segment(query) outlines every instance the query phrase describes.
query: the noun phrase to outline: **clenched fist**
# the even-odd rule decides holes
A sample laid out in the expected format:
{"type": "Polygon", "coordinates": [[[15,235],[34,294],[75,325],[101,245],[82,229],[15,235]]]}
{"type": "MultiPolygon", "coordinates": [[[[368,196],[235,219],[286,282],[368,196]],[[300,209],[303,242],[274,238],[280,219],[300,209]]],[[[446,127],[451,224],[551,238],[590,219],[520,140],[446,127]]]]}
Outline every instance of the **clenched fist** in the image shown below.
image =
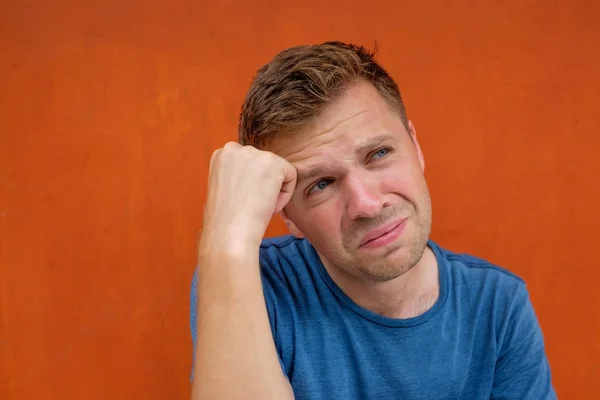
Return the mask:
{"type": "Polygon", "coordinates": [[[273,153],[257,149],[251,146],[243,146],[235,142],[230,142],[213,153],[210,164],[207,204],[206,203],[202,241],[208,241],[209,245],[225,248],[242,246],[243,249],[258,249],[270,220],[274,213],[279,212],[290,200],[296,185],[297,174],[295,169],[289,162],[273,153]]]}

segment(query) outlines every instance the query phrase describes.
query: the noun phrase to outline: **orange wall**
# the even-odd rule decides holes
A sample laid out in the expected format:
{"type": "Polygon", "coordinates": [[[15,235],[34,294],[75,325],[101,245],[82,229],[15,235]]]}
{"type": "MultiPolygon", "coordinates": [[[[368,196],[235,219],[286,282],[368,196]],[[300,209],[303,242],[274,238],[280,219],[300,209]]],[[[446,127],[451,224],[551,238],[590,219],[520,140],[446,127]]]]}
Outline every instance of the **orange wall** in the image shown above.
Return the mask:
{"type": "MultiPolygon", "coordinates": [[[[380,46],[380,58],[398,80],[424,149],[434,208],[433,238],[452,250],[471,252],[509,268],[526,279],[544,331],[556,388],[562,399],[600,398],[600,257],[596,248],[600,232],[599,152],[600,148],[600,1],[505,1],[309,1],[302,6],[297,2],[167,0],[34,2],[3,1],[0,21],[0,399],[188,399],[191,347],[188,320],[190,278],[195,264],[195,237],[200,226],[209,157],[215,148],[234,138],[240,105],[254,71],[285,46],[336,39],[380,46]]],[[[269,229],[269,235],[285,232],[278,220],[269,229]]]]}

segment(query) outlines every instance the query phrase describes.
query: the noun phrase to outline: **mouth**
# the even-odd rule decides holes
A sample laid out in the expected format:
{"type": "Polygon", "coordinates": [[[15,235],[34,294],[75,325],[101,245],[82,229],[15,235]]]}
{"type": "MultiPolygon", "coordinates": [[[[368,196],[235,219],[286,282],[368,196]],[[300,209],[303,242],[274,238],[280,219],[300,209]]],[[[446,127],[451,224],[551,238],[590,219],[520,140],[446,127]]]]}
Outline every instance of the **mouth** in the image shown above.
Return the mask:
{"type": "Polygon", "coordinates": [[[403,218],[397,220],[382,227],[374,229],[367,233],[360,242],[359,248],[376,248],[384,246],[392,242],[401,234],[405,227],[407,218],[403,218]]]}

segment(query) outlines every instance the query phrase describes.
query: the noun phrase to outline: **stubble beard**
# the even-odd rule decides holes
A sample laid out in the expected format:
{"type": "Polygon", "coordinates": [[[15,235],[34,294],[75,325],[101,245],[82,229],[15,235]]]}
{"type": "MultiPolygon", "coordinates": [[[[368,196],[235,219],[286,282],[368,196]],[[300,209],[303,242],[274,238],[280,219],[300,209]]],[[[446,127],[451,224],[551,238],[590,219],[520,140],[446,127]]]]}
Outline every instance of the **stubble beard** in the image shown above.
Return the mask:
{"type": "Polygon", "coordinates": [[[346,230],[342,241],[344,251],[324,248],[322,250],[329,264],[338,270],[363,282],[378,283],[390,281],[404,274],[414,267],[421,259],[426,249],[431,229],[431,206],[428,194],[417,209],[411,202],[392,207],[375,218],[356,220],[350,229],[346,230]],[[412,226],[406,226],[402,235],[407,237],[399,239],[391,249],[375,257],[361,257],[358,244],[365,232],[390,222],[399,217],[408,217],[405,223],[412,226]],[[406,232],[409,227],[411,232],[406,232]]]}

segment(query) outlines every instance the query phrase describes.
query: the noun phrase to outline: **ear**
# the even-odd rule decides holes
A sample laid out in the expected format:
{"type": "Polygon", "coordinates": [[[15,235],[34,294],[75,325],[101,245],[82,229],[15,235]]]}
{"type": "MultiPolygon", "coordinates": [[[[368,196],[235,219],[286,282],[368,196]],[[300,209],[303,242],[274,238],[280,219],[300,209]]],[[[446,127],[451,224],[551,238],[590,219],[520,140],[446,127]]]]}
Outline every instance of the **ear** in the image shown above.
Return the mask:
{"type": "Polygon", "coordinates": [[[424,171],[425,167],[425,163],[423,154],[419,144],[417,140],[416,134],[416,130],[413,125],[411,121],[409,121],[409,133],[413,142],[414,143],[422,170],[424,171]]]}
{"type": "Polygon", "coordinates": [[[284,207],[279,213],[283,219],[289,231],[292,235],[297,237],[299,238],[303,238],[304,236],[300,230],[290,218],[284,207]]]}

